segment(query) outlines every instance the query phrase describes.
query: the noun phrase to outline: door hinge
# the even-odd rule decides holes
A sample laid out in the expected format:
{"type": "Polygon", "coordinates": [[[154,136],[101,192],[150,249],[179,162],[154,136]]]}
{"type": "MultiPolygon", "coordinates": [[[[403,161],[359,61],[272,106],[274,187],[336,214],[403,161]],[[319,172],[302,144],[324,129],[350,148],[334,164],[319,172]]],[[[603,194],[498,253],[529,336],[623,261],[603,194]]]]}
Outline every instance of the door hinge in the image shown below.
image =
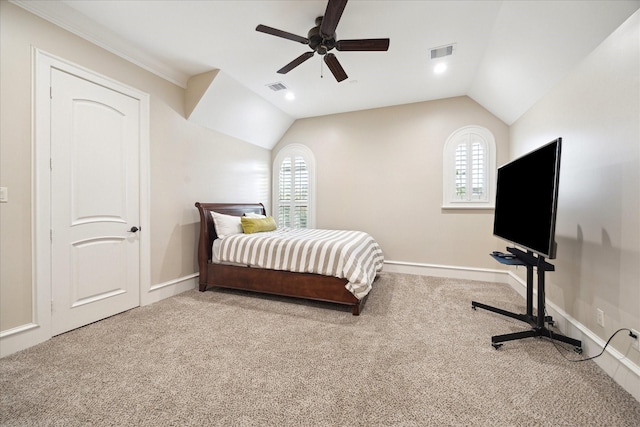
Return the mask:
{"type": "Polygon", "coordinates": [[[50,99],[52,99],[52,86],[50,86],[50,99]]]}

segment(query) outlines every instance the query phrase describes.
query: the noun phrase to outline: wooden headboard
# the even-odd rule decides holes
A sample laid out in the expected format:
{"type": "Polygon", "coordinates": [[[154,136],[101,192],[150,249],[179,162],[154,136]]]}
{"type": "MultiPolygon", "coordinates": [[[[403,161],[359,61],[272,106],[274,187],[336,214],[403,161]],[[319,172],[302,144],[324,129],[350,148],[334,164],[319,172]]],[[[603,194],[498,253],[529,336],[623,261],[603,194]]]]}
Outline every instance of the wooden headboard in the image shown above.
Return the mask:
{"type": "Polygon", "coordinates": [[[262,203],[206,203],[196,202],[195,205],[198,209],[200,214],[200,226],[198,252],[198,261],[201,273],[206,267],[207,263],[211,261],[212,255],[212,245],[217,236],[211,212],[212,211],[228,215],[241,216],[245,213],[250,212],[266,215],[266,211],[262,203]]]}

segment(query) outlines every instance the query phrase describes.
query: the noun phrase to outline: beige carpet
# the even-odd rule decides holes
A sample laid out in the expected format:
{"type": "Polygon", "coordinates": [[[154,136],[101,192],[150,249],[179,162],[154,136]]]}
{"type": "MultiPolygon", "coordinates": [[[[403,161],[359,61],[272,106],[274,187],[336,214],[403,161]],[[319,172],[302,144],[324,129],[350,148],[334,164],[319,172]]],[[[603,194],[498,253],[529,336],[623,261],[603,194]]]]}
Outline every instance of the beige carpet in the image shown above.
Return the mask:
{"type": "MultiPolygon", "coordinates": [[[[527,329],[523,323],[485,311],[471,309],[471,299],[522,313],[523,299],[506,285],[385,273],[381,274],[359,318],[339,306],[229,291],[190,291],[147,307],[138,308],[68,333],[40,345],[0,360],[0,426],[75,426],[79,425],[150,426],[222,425],[227,426],[325,426],[640,426],[640,403],[611,380],[593,362],[571,363],[564,359],[549,340],[531,338],[507,343],[497,351],[490,344],[490,336],[527,329]]],[[[565,350],[566,356],[576,358],[575,352],[565,350]]]]}

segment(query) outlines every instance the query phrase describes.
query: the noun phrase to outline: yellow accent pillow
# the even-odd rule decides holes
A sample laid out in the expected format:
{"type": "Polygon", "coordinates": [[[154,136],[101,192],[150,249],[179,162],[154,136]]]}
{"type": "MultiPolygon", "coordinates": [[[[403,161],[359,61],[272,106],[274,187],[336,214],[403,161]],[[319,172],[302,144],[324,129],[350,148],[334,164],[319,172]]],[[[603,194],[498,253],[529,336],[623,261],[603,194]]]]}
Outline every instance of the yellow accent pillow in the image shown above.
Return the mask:
{"type": "Polygon", "coordinates": [[[275,221],[273,217],[270,216],[265,218],[255,218],[241,217],[241,222],[242,228],[245,234],[249,234],[259,232],[272,231],[276,229],[276,225],[275,221]]]}

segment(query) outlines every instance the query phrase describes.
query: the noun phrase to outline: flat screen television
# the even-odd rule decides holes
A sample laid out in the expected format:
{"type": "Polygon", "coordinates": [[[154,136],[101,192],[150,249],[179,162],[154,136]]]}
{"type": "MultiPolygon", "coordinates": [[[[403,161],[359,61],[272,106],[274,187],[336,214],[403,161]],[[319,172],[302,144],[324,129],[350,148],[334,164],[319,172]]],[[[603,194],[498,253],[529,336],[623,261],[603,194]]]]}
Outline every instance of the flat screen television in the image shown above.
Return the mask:
{"type": "Polygon", "coordinates": [[[552,259],[556,256],[555,230],[559,181],[562,139],[559,138],[543,146],[498,168],[494,224],[493,234],[498,237],[541,256],[552,259]]]}

